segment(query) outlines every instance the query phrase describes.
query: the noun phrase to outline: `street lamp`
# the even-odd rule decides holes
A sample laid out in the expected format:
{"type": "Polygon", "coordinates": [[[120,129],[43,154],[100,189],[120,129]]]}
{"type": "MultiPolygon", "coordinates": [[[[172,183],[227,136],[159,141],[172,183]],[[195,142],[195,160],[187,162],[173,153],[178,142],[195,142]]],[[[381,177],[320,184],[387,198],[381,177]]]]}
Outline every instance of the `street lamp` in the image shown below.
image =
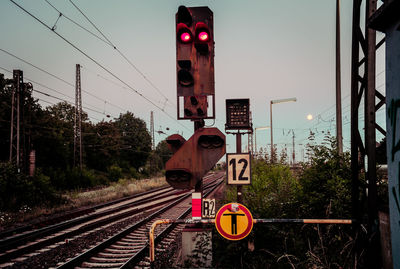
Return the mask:
{"type": "Polygon", "coordinates": [[[257,130],[265,130],[270,128],[269,126],[265,126],[263,127],[259,127],[255,128],[255,151],[258,152],[257,147],[257,137],[256,139],[257,130]]]}
{"type": "Polygon", "coordinates": [[[293,98],[289,98],[273,100],[270,101],[270,120],[271,138],[271,162],[273,162],[274,145],[273,142],[273,129],[272,112],[272,104],[277,104],[287,102],[296,102],[297,100],[294,96],[293,98]]]}

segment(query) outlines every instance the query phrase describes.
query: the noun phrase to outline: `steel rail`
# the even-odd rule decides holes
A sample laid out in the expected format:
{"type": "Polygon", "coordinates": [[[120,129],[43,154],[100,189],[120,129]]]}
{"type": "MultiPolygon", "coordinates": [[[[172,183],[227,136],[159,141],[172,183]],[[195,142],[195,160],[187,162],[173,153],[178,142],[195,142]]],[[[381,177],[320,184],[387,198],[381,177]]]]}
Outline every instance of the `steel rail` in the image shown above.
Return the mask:
{"type": "MultiPolygon", "coordinates": [[[[139,221],[110,238],[83,253],[76,257],[57,267],[58,269],[67,268],[73,268],[78,266],[93,256],[97,253],[118,241],[134,231],[140,227],[148,223],[159,215],[172,208],[186,199],[192,194],[190,193],[182,195],[182,197],[163,208],[158,210],[150,215],[139,221]]],[[[132,264],[140,258],[146,253],[145,250],[148,246],[145,246],[127,261],[128,264],[132,264]]],[[[210,185],[205,189],[211,188],[217,185],[216,183],[210,185]]],[[[224,181],[222,180],[217,184],[220,184],[224,181]]],[[[188,209],[187,213],[189,213],[191,209],[188,209]]],[[[219,179],[223,176],[219,176],[218,179],[219,179]]]]}
{"type": "Polygon", "coordinates": [[[13,229],[5,230],[0,232],[0,245],[2,245],[5,240],[4,238],[20,234],[27,231],[35,229],[39,227],[49,226],[49,223],[53,223],[50,225],[53,225],[87,214],[91,213],[99,209],[119,203],[132,199],[147,195],[156,192],[161,191],[172,187],[169,186],[165,186],[150,190],[145,192],[137,193],[132,195],[96,205],[88,208],[82,209],[73,210],[61,216],[51,218],[35,223],[18,227],[13,229]]]}
{"type": "MultiPolygon", "coordinates": [[[[192,219],[186,220],[184,219],[191,211],[193,209],[189,208],[179,216],[178,219],[181,222],[172,223],[162,231],[152,240],[151,241],[149,236],[149,243],[137,253],[129,260],[122,266],[121,265],[120,269],[126,269],[131,268],[140,261],[144,256],[145,258],[145,254],[151,251],[151,246],[152,242],[154,247],[157,243],[158,243],[178,224],[182,224],[191,223],[192,219]]],[[[210,187],[210,190],[206,192],[203,196],[206,197],[210,194],[218,187],[224,182],[224,180],[220,180],[222,181],[216,183],[215,185],[210,187]]]]}
{"type": "MultiPolygon", "coordinates": [[[[0,246],[0,250],[5,252],[0,254],[0,262],[5,262],[23,255],[29,252],[31,252],[52,244],[62,241],[67,238],[72,237],[118,220],[141,212],[164,204],[177,198],[172,197],[167,200],[139,209],[136,208],[84,226],[79,228],[39,242],[23,247],[18,248],[22,243],[26,243],[27,239],[32,241],[67,229],[94,219],[108,215],[133,206],[137,206],[146,203],[171,196],[172,195],[167,193],[159,197],[151,197],[123,205],[122,206],[76,219],[70,220],[65,222],[40,229],[26,235],[24,234],[10,239],[10,242],[6,242],[0,246]],[[12,248],[16,248],[12,251],[6,252],[6,250],[10,250],[12,248]]],[[[176,191],[172,194],[181,195],[188,191],[176,191]]]]}

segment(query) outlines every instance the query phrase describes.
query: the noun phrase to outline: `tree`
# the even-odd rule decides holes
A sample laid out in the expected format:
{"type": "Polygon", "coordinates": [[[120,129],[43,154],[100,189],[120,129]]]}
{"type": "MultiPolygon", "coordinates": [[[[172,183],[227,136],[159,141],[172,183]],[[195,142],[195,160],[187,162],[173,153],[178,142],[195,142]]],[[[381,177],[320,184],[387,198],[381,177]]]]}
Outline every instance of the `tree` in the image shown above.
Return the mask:
{"type": "MultiPolygon", "coordinates": [[[[74,130],[74,107],[66,102],[61,102],[47,108],[40,113],[40,119],[37,125],[37,129],[35,133],[34,146],[36,150],[37,161],[37,165],[43,167],[63,168],[64,169],[73,165],[73,152],[74,130]]],[[[87,114],[82,118],[87,119],[87,114]]]]}
{"type": "Polygon", "coordinates": [[[288,158],[287,149],[286,147],[282,149],[280,155],[279,163],[282,164],[287,164],[288,158]]]}
{"type": "Polygon", "coordinates": [[[165,163],[171,158],[172,154],[172,153],[169,148],[167,143],[166,140],[164,140],[159,142],[156,148],[153,152],[151,157],[150,160],[151,163],[149,164],[153,171],[154,172],[160,171],[161,170],[165,168],[165,163]]]}
{"type": "Polygon", "coordinates": [[[128,168],[127,166],[131,166],[138,170],[140,166],[141,167],[145,165],[150,154],[151,148],[151,138],[150,134],[147,129],[144,121],[138,118],[134,117],[134,113],[128,112],[120,115],[115,121],[116,126],[121,134],[121,141],[119,161],[121,167],[128,168]]]}
{"type": "Polygon", "coordinates": [[[106,171],[109,166],[120,162],[120,149],[122,146],[122,133],[117,127],[116,123],[111,121],[107,122],[103,121],[98,123],[94,126],[88,126],[88,131],[84,136],[86,156],[86,166],[102,171],[106,171]]]}

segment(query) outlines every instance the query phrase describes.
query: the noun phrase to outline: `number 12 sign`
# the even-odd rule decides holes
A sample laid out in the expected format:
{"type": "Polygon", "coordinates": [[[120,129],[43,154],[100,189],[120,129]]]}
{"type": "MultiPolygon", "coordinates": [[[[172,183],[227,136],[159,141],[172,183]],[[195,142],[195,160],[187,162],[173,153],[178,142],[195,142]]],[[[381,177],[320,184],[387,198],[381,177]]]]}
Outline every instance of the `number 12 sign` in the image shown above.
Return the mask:
{"type": "Polygon", "coordinates": [[[227,153],[227,185],[247,185],[251,184],[251,178],[250,153],[227,153]]]}

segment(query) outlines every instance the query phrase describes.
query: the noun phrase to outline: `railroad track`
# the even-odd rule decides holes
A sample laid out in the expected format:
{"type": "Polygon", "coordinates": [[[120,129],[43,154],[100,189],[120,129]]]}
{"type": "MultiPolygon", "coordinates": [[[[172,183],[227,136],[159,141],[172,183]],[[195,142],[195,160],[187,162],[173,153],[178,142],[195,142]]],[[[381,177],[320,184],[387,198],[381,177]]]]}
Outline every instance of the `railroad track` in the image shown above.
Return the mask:
{"type": "MultiPolygon", "coordinates": [[[[0,268],[13,266],[26,260],[35,255],[43,255],[48,250],[50,250],[77,238],[87,235],[95,231],[99,231],[108,227],[126,222],[134,221],[147,212],[156,210],[157,208],[162,207],[190,193],[189,191],[184,191],[174,190],[169,187],[165,187],[128,197],[122,199],[83,210],[84,215],[41,228],[27,227],[23,229],[19,229],[19,234],[15,229],[10,237],[10,232],[2,232],[3,238],[0,239],[0,268]]],[[[205,178],[205,181],[212,178],[214,176],[210,175],[205,178]]]]}
{"type": "Polygon", "coordinates": [[[165,190],[172,190],[172,188],[168,186],[165,186],[148,191],[132,195],[101,204],[90,207],[88,207],[72,210],[66,213],[59,216],[51,217],[44,219],[46,220],[37,221],[31,224],[25,225],[11,229],[5,230],[0,232],[0,247],[5,239],[15,236],[21,235],[41,228],[56,224],[85,215],[95,212],[97,210],[121,203],[132,199],[137,198],[143,197],[149,194],[165,190]]]}
{"type": "MultiPolygon", "coordinates": [[[[179,199],[160,209],[113,236],[76,257],[58,266],[57,269],[74,268],[132,268],[136,266],[140,268],[151,266],[146,257],[149,253],[148,246],[148,234],[151,224],[158,219],[185,219],[191,211],[191,194],[189,193],[179,199]]],[[[176,234],[182,230],[185,225],[181,224],[177,225],[171,224],[166,224],[159,227],[156,231],[155,241],[159,246],[162,239],[170,235],[167,239],[168,242],[164,242],[164,246],[168,246],[171,240],[174,240],[176,234]]],[[[223,183],[223,176],[220,175],[219,179],[216,183],[208,184],[205,188],[204,198],[207,196],[223,183]]]]}

